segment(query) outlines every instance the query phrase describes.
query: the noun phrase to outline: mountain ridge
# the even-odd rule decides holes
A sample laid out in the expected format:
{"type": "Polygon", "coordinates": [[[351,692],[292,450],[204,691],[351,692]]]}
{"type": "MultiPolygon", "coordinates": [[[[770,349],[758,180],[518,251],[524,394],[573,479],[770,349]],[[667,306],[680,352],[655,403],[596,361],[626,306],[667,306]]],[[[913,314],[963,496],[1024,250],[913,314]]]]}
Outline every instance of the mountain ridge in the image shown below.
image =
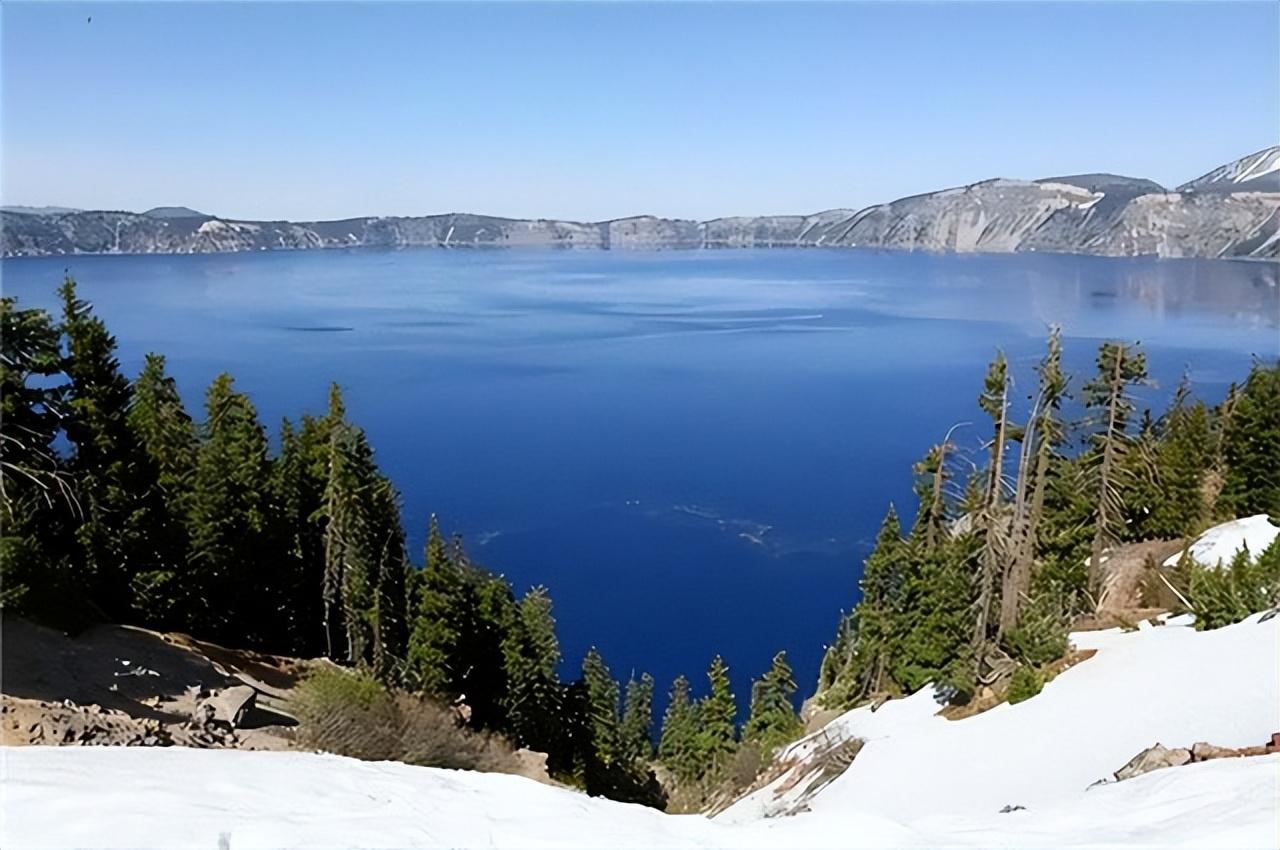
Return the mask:
{"type": "Polygon", "coordinates": [[[1052,252],[1094,255],[1280,259],[1280,146],[1273,146],[1218,167],[1172,190],[1148,179],[1104,173],[1090,173],[1029,180],[994,178],[855,209],[838,208],[805,215],[726,216],[703,221],[640,215],[589,223],[543,218],[523,219],[465,213],[412,216],[367,216],[321,221],[257,221],[220,218],[183,207],[158,207],[143,213],[81,210],[43,214],[0,211],[0,254],[6,257],[130,253],[200,253],[369,247],[530,247],[619,250],[772,247],[853,247],[974,253],[1052,252]]]}

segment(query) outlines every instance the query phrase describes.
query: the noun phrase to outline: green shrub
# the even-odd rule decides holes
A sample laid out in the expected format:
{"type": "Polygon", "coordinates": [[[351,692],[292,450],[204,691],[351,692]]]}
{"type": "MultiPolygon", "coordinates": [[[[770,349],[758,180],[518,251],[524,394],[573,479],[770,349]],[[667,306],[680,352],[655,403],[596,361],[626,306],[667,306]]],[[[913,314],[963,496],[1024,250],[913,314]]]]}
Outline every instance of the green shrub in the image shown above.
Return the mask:
{"type": "Polygon", "coordinates": [[[499,772],[518,772],[519,766],[509,745],[500,738],[472,731],[463,726],[453,710],[433,700],[397,690],[388,690],[367,671],[324,666],[315,669],[302,680],[290,704],[299,721],[299,742],[308,747],[364,760],[390,760],[424,766],[499,772]]]}
{"type": "Polygon", "coordinates": [[[1015,670],[1011,678],[1007,692],[1007,700],[1011,705],[1027,700],[1041,692],[1045,683],[1044,677],[1036,667],[1026,664],[1021,664],[1015,670]]]}
{"type": "Polygon", "coordinates": [[[1195,615],[1197,629],[1214,629],[1240,621],[1253,614],[1275,606],[1280,600],[1280,536],[1255,559],[1246,549],[1238,552],[1231,562],[1217,567],[1206,567],[1188,560],[1179,568],[1185,572],[1188,599],[1195,615]]]}

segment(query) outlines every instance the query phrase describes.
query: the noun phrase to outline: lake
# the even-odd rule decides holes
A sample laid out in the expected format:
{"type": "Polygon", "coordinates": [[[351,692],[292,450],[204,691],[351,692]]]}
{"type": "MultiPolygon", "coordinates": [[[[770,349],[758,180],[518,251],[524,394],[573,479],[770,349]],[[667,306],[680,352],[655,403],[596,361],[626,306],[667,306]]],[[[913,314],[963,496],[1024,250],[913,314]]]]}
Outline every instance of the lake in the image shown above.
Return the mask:
{"type": "MultiPolygon", "coordinates": [[[[912,514],[911,464],[955,422],[980,421],[976,403],[986,365],[998,346],[1008,352],[1020,394],[1030,393],[1048,322],[1063,324],[1067,364],[1077,377],[1088,373],[1101,338],[1141,339],[1159,383],[1143,400],[1160,407],[1185,369],[1199,395],[1215,400],[1247,371],[1252,356],[1278,356],[1276,264],[1031,255],[953,256],[839,249],[666,252],[535,252],[420,249],[173,256],[83,256],[3,261],[3,290],[28,304],[52,306],[65,269],[119,337],[122,366],[135,375],[146,351],[163,352],[194,415],[211,378],[231,371],[274,432],[282,416],[323,411],[330,380],[342,384],[352,417],[368,431],[382,465],[401,489],[412,554],[419,558],[429,511],[464,537],[473,558],[510,577],[518,590],[545,583],[554,597],[568,674],[591,643],[598,645],[617,677],[647,669],[663,692],[681,671],[703,688],[703,669],[717,651],[728,659],[740,703],[777,649],[787,649],[804,696],[811,691],[824,644],[855,599],[861,563],[889,502],[912,514]]],[[[977,424],[956,434],[975,454],[986,429],[977,424]]]]}

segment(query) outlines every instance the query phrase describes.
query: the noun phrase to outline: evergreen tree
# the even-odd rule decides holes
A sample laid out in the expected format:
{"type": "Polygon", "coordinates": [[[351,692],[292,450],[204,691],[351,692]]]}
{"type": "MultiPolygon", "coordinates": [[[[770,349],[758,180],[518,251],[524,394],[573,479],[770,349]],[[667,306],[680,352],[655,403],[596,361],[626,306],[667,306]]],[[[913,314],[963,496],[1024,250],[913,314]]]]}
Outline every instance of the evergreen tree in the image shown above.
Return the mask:
{"type": "Polygon", "coordinates": [[[185,590],[192,629],[214,641],[258,645],[264,625],[260,601],[271,581],[259,560],[265,544],[267,483],[269,472],[266,434],[248,397],[235,391],[232,378],[224,373],[214,380],[206,396],[206,420],[193,481],[190,516],[191,546],[190,573],[185,590]]]}
{"type": "Polygon", "coordinates": [[[1231,516],[1242,517],[1262,513],[1280,518],[1280,364],[1255,363],[1237,398],[1233,399],[1224,429],[1222,450],[1225,467],[1225,479],[1220,498],[1224,511],[1231,516]]]}
{"type": "Polygon", "coordinates": [[[1004,352],[998,352],[995,360],[990,364],[978,402],[980,407],[992,420],[993,434],[990,444],[991,459],[982,507],[972,514],[974,528],[980,533],[983,544],[978,575],[977,608],[972,639],[979,656],[989,641],[993,608],[997,606],[997,581],[1005,574],[1013,560],[1013,538],[1009,512],[1006,508],[1005,455],[1009,442],[1021,439],[1021,432],[1009,420],[1009,392],[1011,381],[1004,352]]]}
{"type": "Polygon", "coordinates": [[[134,574],[156,566],[146,561],[145,540],[153,520],[146,507],[141,448],[127,421],[133,392],[116,359],[116,341],[88,303],[78,298],[75,281],[68,277],[59,290],[63,305],[62,333],[67,347],[62,369],[67,378],[62,424],[73,451],[68,465],[78,484],[82,520],[76,532],[84,557],[84,584],[95,602],[110,619],[128,618],[131,613],[130,584],[134,574]]]}
{"type": "Polygon", "coordinates": [[[1084,614],[1092,610],[1088,602],[1088,565],[1093,536],[1094,505],[1090,471],[1086,468],[1087,458],[1055,457],[1050,463],[1050,471],[1046,485],[1043,517],[1038,527],[1036,552],[1040,563],[1032,578],[1032,596],[1050,595],[1065,614],[1084,614]]]}
{"type": "Polygon", "coordinates": [[[134,605],[145,621],[164,626],[177,626],[188,613],[183,611],[183,586],[191,544],[189,522],[199,445],[196,428],[179,395],[174,380],[166,373],[164,356],[148,353],[142,372],[134,383],[132,408],[128,411],[127,424],[140,444],[145,481],[151,486],[143,498],[149,508],[150,525],[143,544],[148,569],[140,570],[133,580],[134,605]]]}
{"type": "Polygon", "coordinates": [[[516,600],[509,584],[503,577],[491,574],[479,567],[468,564],[467,573],[471,582],[469,589],[474,611],[468,629],[464,630],[459,663],[463,671],[460,687],[473,711],[473,723],[484,728],[502,728],[505,714],[503,707],[507,699],[508,684],[505,671],[503,646],[517,616],[516,600]]]}
{"type": "Polygon", "coordinates": [[[681,674],[673,683],[667,708],[664,715],[658,749],[658,759],[683,783],[693,782],[702,774],[705,764],[699,744],[699,712],[697,704],[691,701],[689,681],[681,674]]]}
{"type": "Polygon", "coordinates": [[[70,531],[81,517],[72,479],[61,469],[55,443],[60,426],[64,387],[53,382],[61,370],[60,335],[47,311],[19,308],[13,298],[0,298],[0,608],[52,620],[76,606],[70,604],[83,588],[68,573],[70,531]]]}
{"type": "Polygon", "coordinates": [[[570,766],[563,763],[565,744],[561,719],[566,704],[563,689],[556,672],[561,656],[552,613],[552,602],[544,587],[535,587],[520,600],[514,622],[503,644],[503,649],[508,686],[504,704],[506,729],[517,745],[548,753],[549,768],[556,773],[570,766]]]}
{"type": "Polygon", "coordinates": [[[324,498],[325,532],[325,624],[331,653],[338,652],[349,661],[370,666],[379,677],[390,677],[405,648],[405,584],[408,565],[399,517],[398,495],[378,470],[364,432],[347,422],[339,388],[331,387],[328,419],[330,431],[329,466],[324,498]],[[335,640],[341,638],[341,651],[335,640]]]}
{"type": "Polygon", "coordinates": [[[802,731],[803,726],[792,705],[791,700],[797,689],[792,670],[786,659],[785,652],[780,651],[773,658],[770,670],[760,679],[753,683],[750,714],[743,732],[743,740],[760,745],[767,752],[792,740],[802,731]]]}
{"type": "Polygon", "coordinates": [[[459,615],[464,604],[464,585],[460,570],[448,555],[436,516],[430,517],[423,569],[415,578],[416,594],[414,601],[408,655],[408,666],[412,685],[423,693],[439,696],[448,695],[461,673],[453,668],[452,662],[460,640],[459,615]]]}
{"type": "Polygon", "coordinates": [[[1002,636],[1018,624],[1024,605],[1030,593],[1034,561],[1042,541],[1042,528],[1050,479],[1061,457],[1061,448],[1066,441],[1066,428],[1060,417],[1060,407],[1067,393],[1068,379],[1061,366],[1062,351],[1060,329],[1052,325],[1048,338],[1046,354],[1037,366],[1038,386],[1027,427],[1022,442],[1011,535],[1012,552],[1002,584],[999,627],[998,634],[1002,636]]]}
{"type": "Polygon", "coordinates": [[[421,574],[414,578],[415,593],[407,664],[408,680],[425,693],[461,699],[471,708],[473,726],[492,728],[503,727],[508,692],[506,644],[518,618],[517,606],[508,581],[471,563],[457,538],[451,547],[446,547],[434,518],[428,536],[426,563],[421,574]]]}
{"type": "Polygon", "coordinates": [[[653,747],[651,738],[653,721],[652,710],[654,687],[654,679],[647,673],[643,673],[638,680],[633,676],[628,682],[626,690],[625,704],[620,727],[620,748],[623,759],[629,762],[646,762],[653,756],[653,747]]]}
{"type": "Polygon", "coordinates": [[[618,761],[621,755],[621,747],[618,712],[619,688],[596,647],[591,647],[584,659],[582,666],[582,679],[586,688],[588,726],[590,735],[590,756],[600,766],[607,767],[618,761]]]}
{"type": "Polygon", "coordinates": [[[273,464],[269,488],[271,503],[271,550],[277,559],[278,585],[277,617],[272,639],[286,653],[304,656],[321,656],[327,652],[324,627],[325,537],[324,499],[328,458],[328,436],[321,434],[320,420],[306,415],[298,429],[286,418],[281,424],[280,453],[273,464]]]}
{"type": "Polygon", "coordinates": [[[852,680],[856,675],[856,654],[858,634],[857,609],[839,618],[835,639],[825,650],[819,669],[818,693],[824,706],[840,706],[848,703],[851,698],[850,690],[855,684],[852,680]]]}
{"type": "Polygon", "coordinates": [[[1133,474],[1136,484],[1130,507],[1134,539],[1171,538],[1190,535],[1196,532],[1207,518],[1209,511],[1206,501],[1205,479],[1212,462],[1212,438],[1209,412],[1205,405],[1191,400],[1188,381],[1185,377],[1176,390],[1169,409],[1157,424],[1140,428],[1137,450],[1132,453],[1141,459],[1133,474]]]}
{"type": "Polygon", "coordinates": [[[1124,509],[1121,483],[1124,473],[1122,462],[1131,442],[1127,430],[1134,411],[1130,388],[1148,381],[1145,356],[1136,345],[1131,346],[1117,342],[1106,342],[1100,348],[1097,359],[1097,375],[1085,385],[1083,399],[1096,431],[1091,437],[1092,446],[1087,458],[1095,504],[1092,524],[1093,534],[1089,566],[1089,582],[1096,595],[1101,578],[1101,559],[1104,549],[1121,538],[1124,509]]]}
{"type": "Polygon", "coordinates": [[[887,672],[900,652],[900,645],[904,632],[904,617],[908,584],[912,570],[910,548],[902,538],[901,527],[895,510],[891,504],[877,535],[875,547],[865,563],[861,582],[862,598],[857,610],[857,638],[854,658],[855,668],[850,673],[854,681],[850,695],[855,700],[884,690],[887,672]]]}
{"type": "Polygon", "coordinates": [[[730,686],[728,667],[720,655],[716,655],[710,664],[707,673],[710,688],[707,696],[700,702],[699,717],[699,749],[712,769],[717,770],[724,766],[736,748],[736,702],[730,686]]]}
{"type": "Polygon", "coordinates": [[[975,663],[972,641],[976,595],[971,576],[981,550],[981,540],[975,534],[959,535],[934,549],[908,551],[905,556],[911,565],[902,609],[912,613],[901,622],[902,640],[892,656],[887,676],[901,691],[912,692],[931,682],[954,702],[965,702],[973,691],[975,663]]]}

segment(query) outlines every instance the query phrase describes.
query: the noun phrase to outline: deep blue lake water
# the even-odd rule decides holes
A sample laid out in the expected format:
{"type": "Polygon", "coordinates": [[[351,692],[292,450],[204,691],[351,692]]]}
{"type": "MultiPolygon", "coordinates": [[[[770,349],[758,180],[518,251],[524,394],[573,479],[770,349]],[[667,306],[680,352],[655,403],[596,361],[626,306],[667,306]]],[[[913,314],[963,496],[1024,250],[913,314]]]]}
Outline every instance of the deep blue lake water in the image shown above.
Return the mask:
{"type": "MultiPolygon", "coordinates": [[[[331,379],[343,385],[352,417],[369,431],[382,465],[401,488],[412,553],[419,556],[428,512],[463,535],[473,556],[523,588],[544,583],[553,592],[568,669],[595,643],[618,677],[648,669],[664,691],[680,671],[701,687],[706,663],[718,651],[729,660],[740,702],[777,649],[787,649],[806,694],[840,611],[855,602],[859,567],[889,501],[911,514],[911,464],[955,422],[979,419],[975,403],[986,364],[999,345],[1010,355],[1019,387],[1029,390],[1048,322],[1063,324],[1069,364],[1077,376],[1089,372],[1099,339],[1141,339],[1161,387],[1146,394],[1158,406],[1185,369],[1200,394],[1215,399],[1248,369],[1251,357],[1280,354],[1276,265],[1052,256],[955,256],[840,250],[758,250],[648,253],[455,251],[429,250],[286,252],[245,255],[68,257],[3,261],[3,290],[25,303],[52,306],[64,270],[73,274],[119,338],[122,364],[135,374],[146,351],[164,352],[193,413],[198,414],[205,385],[220,371],[231,371],[274,432],[281,416],[323,411],[331,379]]],[[[984,430],[971,426],[957,436],[976,449],[984,430]]]]}

